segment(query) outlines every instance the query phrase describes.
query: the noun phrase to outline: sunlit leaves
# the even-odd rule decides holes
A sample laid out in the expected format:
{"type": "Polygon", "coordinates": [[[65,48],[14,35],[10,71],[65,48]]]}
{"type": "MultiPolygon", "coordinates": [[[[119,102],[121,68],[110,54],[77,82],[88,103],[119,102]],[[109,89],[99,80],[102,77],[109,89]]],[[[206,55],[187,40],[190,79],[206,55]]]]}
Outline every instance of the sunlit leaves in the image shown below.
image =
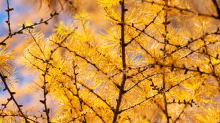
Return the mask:
{"type": "Polygon", "coordinates": [[[6,53],[6,48],[7,50],[8,44],[7,46],[3,48],[2,44],[0,47],[1,51],[0,52],[0,70],[3,75],[7,76],[11,76],[13,73],[14,72],[13,63],[14,55],[13,57],[12,52],[6,53]]]}
{"type": "MultiPolygon", "coordinates": [[[[80,12],[74,16],[74,23],[71,25],[60,21],[57,25],[56,32],[47,38],[40,32],[35,32],[35,29],[28,28],[25,32],[28,45],[23,57],[25,65],[32,68],[38,72],[40,90],[45,89],[53,99],[58,101],[58,110],[53,118],[51,118],[53,122],[67,122],[71,121],[76,122],[84,121],[91,122],[112,122],[116,108],[119,109],[117,120],[119,122],[166,122],[167,120],[181,122],[193,122],[198,120],[197,117],[200,117],[201,122],[205,122],[209,119],[214,122],[210,117],[217,117],[218,115],[207,116],[209,111],[204,111],[202,115],[198,115],[191,118],[189,115],[200,112],[200,106],[211,105],[206,108],[212,110],[217,113],[216,109],[219,107],[217,99],[219,86],[219,66],[218,30],[213,31],[215,27],[207,17],[200,18],[196,13],[185,14],[180,11],[189,12],[189,10],[179,9],[175,6],[186,7],[188,3],[184,3],[180,1],[170,1],[156,0],[153,2],[136,2],[132,7],[125,6],[124,12],[125,19],[123,21],[120,9],[122,2],[118,0],[97,0],[104,14],[105,18],[109,20],[104,29],[99,35],[93,33],[90,29],[89,16],[86,11],[80,12]],[[184,19],[193,21],[188,24],[182,20],[186,20],[184,19]],[[120,108],[117,107],[120,101],[120,108]],[[118,100],[121,95],[122,100],[118,100]],[[122,87],[123,81],[125,83],[122,87]]],[[[32,23],[28,21],[24,26],[32,23]]]]}
{"type": "Polygon", "coordinates": [[[112,1],[106,0],[97,0],[99,3],[101,7],[105,7],[114,5],[118,5],[120,0],[110,0],[112,1]]]}

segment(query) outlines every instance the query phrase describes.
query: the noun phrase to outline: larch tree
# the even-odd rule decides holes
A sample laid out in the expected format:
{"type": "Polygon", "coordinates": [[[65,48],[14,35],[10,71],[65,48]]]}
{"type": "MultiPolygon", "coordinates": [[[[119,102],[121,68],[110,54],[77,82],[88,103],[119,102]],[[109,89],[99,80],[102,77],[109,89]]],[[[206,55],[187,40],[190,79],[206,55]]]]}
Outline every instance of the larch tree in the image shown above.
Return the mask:
{"type": "MultiPolygon", "coordinates": [[[[36,83],[36,89],[42,96],[41,102],[43,109],[41,112],[41,116],[31,115],[22,110],[22,105],[17,103],[15,92],[10,91],[10,77],[13,73],[13,57],[11,52],[6,54],[5,48],[1,51],[0,74],[2,87],[10,94],[8,101],[2,105],[0,112],[0,122],[26,122],[69,123],[73,122],[94,123],[104,122],[105,123],[127,123],[131,122],[142,123],[165,123],[188,122],[199,123],[197,122],[211,123],[220,122],[219,104],[220,76],[220,59],[219,55],[220,51],[219,25],[220,15],[220,1],[214,0],[149,0],[97,0],[101,11],[103,11],[105,17],[110,22],[104,26],[105,32],[97,34],[90,29],[89,16],[86,11],[79,12],[73,16],[74,20],[74,24],[65,25],[61,20],[57,25],[56,32],[45,39],[43,32],[34,31],[37,25],[43,23],[47,24],[50,19],[36,23],[29,21],[20,24],[22,28],[13,34],[10,30],[10,24],[8,19],[9,31],[8,38],[0,42],[2,46],[6,45],[5,41],[13,35],[23,33],[28,43],[26,50],[24,51],[23,60],[25,65],[38,75],[40,81],[36,83]],[[58,110],[54,113],[47,104],[49,94],[53,100],[58,100],[58,110]],[[17,107],[17,111],[11,111],[7,105],[14,102],[17,107]]],[[[57,2],[62,8],[67,1],[58,0],[57,2]]],[[[46,0],[49,6],[53,4],[51,0],[46,0]]],[[[56,12],[51,14],[51,18],[59,13],[56,12]]],[[[73,11],[68,8],[67,12],[73,11]]],[[[10,9],[5,10],[9,13],[10,9]]]]}

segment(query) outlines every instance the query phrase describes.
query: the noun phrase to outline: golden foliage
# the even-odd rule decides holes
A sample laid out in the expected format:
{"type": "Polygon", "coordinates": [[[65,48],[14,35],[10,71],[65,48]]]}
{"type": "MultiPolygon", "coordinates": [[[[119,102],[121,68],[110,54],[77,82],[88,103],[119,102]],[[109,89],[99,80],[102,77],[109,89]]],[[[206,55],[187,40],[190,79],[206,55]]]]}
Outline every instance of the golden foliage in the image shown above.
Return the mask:
{"type": "Polygon", "coordinates": [[[7,76],[11,76],[14,72],[13,63],[12,64],[14,57],[12,54],[12,52],[6,53],[5,52],[8,46],[8,45],[5,47],[3,49],[1,45],[0,48],[1,49],[2,49],[0,52],[0,71],[3,75],[7,76]]]}
{"type": "MultiPolygon", "coordinates": [[[[189,0],[183,2],[176,0],[171,0],[137,1],[129,8],[126,1],[122,0],[97,0],[105,17],[110,22],[101,34],[95,34],[90,29],[89,16],[86,11],[80,12],[74,16],[74,25],[65,25],[62,21],[57,24],[56,32],[47,38],[40,32],[36,32],[35,28],[29,28],[24,31],[28,44],[23,56],[23,62],[28,68],[32,68],[34,73],[38,75],[40,82],[36,84],[38,91],[42,93],[43,97],[40,101],[44,106],[44,111],[41,113],[43,122],[57,122],[61,123],[74,122],[107,122],[135,122],[139,123],[156,122],[200,122],[209,123],[220,122],[219,115],[219,79],[220,75],[219,66],[219,30],[211,22],[219,23],[219,19],[214,16],[201,13],[194,8],[187,8],[188,6],[192,7],[189,0]],[[54,100],[58,100],[57,104],[58,108],[54,116],[50,116],[51,112],[47,104],[48,94],[54,100]]],[[[11,72],[10,59],[7,63],[0,62],[1,68],[1,73],[11,72]]],[[[12,58],[4,54],[2,59],[7,59],[12,58]]],[[[53,5],[53,1],[47,1],[49,6],[53,5]]],[[[25,25],[27,26],[32,23],[28,20],[25,25]]],[[[2,123],[4,119],[0,119],[2,123]]],[[[56,2],[63,2],[60,0],[56,2]]]]}

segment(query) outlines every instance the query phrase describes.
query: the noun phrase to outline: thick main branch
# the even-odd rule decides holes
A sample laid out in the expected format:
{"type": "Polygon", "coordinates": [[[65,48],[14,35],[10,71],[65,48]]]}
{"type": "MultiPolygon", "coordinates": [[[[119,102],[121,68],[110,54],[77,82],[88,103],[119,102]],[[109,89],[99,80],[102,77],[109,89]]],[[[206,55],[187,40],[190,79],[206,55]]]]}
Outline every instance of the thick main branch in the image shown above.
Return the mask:
{"type": "Polygon", "coordinates": [[[122,59],[123,71],[123,75],[122,82],[120,88],[119,96],[117,100],[116,110],[115,110],[114,114],[114,118],[112,122],[113,123],[115,123],[117,119],[117,117],[119,113],[119,109],[122,101],[122,97],[124,93],[124,88],[126,80],[126,71],[125,73],[126,67],[126,58],[125,47],[126,47],[125,43],[125,39],[124,32],[125,34],[125,29],[124,25],[125,26],[124,22],[125,18],[125,4],[124,0],[122,0],[121,2],[120,0],[121,10],[121,25],[120,23],[121,27],[121,47],[122,59]]]}

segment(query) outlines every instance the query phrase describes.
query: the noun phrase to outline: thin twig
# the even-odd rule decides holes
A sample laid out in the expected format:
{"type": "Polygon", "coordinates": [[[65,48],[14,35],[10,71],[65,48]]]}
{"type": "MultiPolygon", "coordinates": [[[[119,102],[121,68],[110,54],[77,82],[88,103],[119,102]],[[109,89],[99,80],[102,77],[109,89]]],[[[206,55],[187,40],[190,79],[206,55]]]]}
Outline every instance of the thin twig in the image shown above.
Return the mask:
{"type": "Polygon", "coordinates": [[[55,11],[52,15],[52,12],[51,15],[50,13],[51,17],[44,21],[43,20],[42,18],[40,21],[29,26],[27,26],[23,25],[23,27],[17,31],[13,33],[10,34],[12,35],[9,35],[4,39],[0,42],[0,45],[6,45],[5,41],[13,36],[17,34],[23,34],[23,30],[30,28],[34,28],[34,26],[44,23],[44,24],[48,24],[48,21],[52,19],[54,16],[60,14],[55,11]]]}

